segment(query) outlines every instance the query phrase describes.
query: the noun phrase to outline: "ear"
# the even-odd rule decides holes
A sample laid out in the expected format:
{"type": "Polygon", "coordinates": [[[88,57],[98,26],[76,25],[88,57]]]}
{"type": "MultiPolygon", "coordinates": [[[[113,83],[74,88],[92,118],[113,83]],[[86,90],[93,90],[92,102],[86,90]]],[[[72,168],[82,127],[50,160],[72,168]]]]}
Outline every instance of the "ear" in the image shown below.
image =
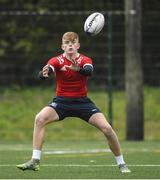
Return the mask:
{"type": "Polygon", "coordinates": [[[77,44],[77,49],[81,48],[80,47],[80,43],[77,44]]]}
{"type": "Polygon", "coordinates": [[[63,51],[64,49],[64,47],[62,43],[61,48],[63,51]]]}

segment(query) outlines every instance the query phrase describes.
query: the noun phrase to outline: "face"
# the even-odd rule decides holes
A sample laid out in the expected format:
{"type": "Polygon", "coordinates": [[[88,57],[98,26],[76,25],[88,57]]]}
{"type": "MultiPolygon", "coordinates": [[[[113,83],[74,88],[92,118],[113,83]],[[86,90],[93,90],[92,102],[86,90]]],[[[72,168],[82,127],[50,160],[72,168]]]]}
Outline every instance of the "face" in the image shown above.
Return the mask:
{"type": "Polygon", "coordinates": [[[66,54],[72,55],[73,54],[77,53],[78,48],[79,50],[80,45],[77,39],[72,40],[64,39],[62,41],[62,48],[66,54]]]}

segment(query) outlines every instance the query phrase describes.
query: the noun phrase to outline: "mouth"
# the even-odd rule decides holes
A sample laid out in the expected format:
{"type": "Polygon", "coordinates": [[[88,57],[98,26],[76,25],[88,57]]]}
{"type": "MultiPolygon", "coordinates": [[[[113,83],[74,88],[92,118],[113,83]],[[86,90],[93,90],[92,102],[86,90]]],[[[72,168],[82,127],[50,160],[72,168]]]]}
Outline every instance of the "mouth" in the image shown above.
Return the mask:
{"type": "Polygon", "coordinates": [[[73,48],[70,48],[67,50],[72,51],[73,51],[73,48]]]}
{"type": "Polygon", "coordinates": [[[68,51],[68,53],[73,53],[74,51],[74,49],[73,48],[69,48],[68,51]]]}

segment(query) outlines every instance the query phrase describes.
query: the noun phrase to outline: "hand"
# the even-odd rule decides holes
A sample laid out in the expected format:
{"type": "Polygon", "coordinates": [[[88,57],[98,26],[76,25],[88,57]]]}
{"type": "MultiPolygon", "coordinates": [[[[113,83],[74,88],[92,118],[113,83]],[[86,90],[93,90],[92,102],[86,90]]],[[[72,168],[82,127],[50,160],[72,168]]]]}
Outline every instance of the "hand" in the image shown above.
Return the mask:
{"type": "Polygon", "coordinates": [[[49,65],[47,65],[43,67],[42,72],[43,76],[45,77],[49,77],[48,72],[49,74],[49,65]]]}
{"type": "Polygon", "coordinates": [[[73,60],[70,62],[73,63],[69,66],[67,67],[70,69],[74,71],[79,71],[80,69],[80,68],[77,62],[73,60]]]}

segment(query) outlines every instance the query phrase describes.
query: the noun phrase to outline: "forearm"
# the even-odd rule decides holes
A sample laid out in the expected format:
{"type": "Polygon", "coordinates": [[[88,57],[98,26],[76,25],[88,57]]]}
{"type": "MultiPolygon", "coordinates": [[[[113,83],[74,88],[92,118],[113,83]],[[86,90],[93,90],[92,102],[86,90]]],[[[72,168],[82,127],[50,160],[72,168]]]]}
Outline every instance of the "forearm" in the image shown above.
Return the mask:
{"type": "Polygon", "coordinates": [[[79,73],[86,76],[91,76],[93,72],[93,66],[89,65],[87,65],[82,68],[80,68],[79,73]]]}

